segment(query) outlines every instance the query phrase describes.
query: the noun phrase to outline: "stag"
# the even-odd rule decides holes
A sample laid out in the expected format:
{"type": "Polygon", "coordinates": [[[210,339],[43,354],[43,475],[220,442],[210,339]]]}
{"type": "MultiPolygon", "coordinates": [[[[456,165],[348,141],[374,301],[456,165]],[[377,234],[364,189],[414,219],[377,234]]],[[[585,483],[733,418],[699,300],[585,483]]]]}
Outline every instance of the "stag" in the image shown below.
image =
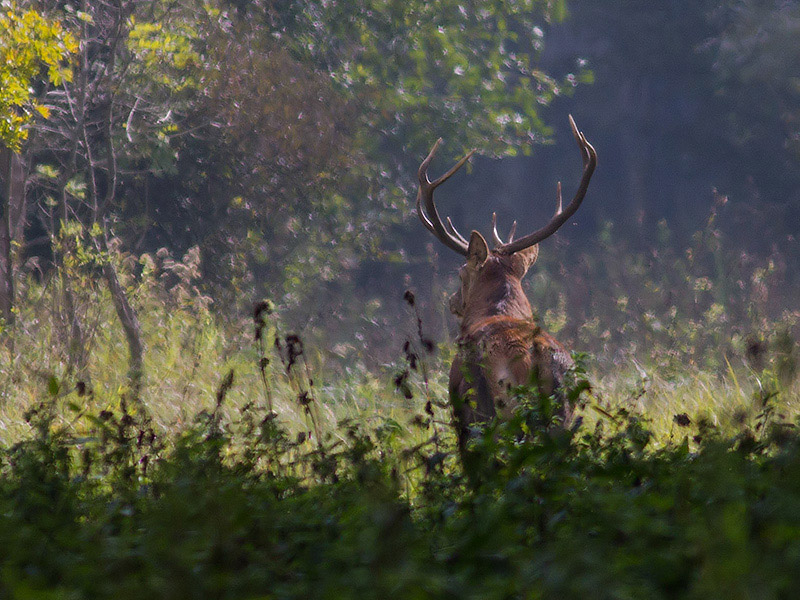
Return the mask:
{"type": "Polygon", "coordinates": [[[490,249],[486,239],[474,229],[468,240],[457,231],[449,216],[443,223],[433,199],[434,190],[459,170],[475,151],[469,152],[446,173],[432,182],[427,176],[428,168],[442,140],[437,141],[418,169],[419,187],[416,204],[417,212],[424,226],[445,245],[467,259],[459,271],[460,288],[450,299],[450,309],[460,320],[459,349],[449,374],[449,390],[460,447],[463,453],[471,428],[498,415],[507,418],[516,407],[510,389],[535,382],[541,394],[556,398],[562,422],[566,425],[571,421],[573,409],[562,393],[564,378],[573,361],[564,346],[538,326],[521,282],[526,273],[538,258],[538,244],[555,233],[578,209],[584,198],[597,163],[596,152],[570,116],[569,121],[583,160],[583,174],[575,196],[567,206],[563,207],[560,181],[557,186],[557,207],[554,215],[543,228],[515,240],[516,220],[512,225],[506,242],[498,235],[496,214],[493,214],[492,230],[494,247],[490,249]]]}

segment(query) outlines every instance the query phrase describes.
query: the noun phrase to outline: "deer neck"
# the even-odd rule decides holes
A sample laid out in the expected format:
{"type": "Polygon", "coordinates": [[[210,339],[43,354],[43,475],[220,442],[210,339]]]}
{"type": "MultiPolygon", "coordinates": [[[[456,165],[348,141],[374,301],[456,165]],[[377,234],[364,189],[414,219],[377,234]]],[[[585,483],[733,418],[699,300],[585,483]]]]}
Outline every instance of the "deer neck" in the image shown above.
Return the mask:
{"type": "Polygon", "coordinates": [[[523,290],[520,280],[515,277],[508,276],[502,278],[498,281],[480,282],[475,288],[465,307],[464,317],[461,324],[461,334],[467,334],[482,326],[487,319],[500,316],[525,320],[529,320],[533,318],[532,308],[523,290]]]}

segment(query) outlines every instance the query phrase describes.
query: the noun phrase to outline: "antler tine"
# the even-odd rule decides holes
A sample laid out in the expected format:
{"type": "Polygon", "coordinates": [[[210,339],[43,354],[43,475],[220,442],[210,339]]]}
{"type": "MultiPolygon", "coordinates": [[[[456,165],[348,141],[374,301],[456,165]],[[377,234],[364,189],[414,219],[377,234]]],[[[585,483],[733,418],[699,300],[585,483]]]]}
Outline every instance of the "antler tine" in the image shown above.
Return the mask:
{"type": "Polygon", "coordinates": [[[554,216],[558,216],[562,211],[562,204],[563,206],[562,197],[562,188],[560,180],[557,184],[557,207],[554,216]]]}
{"type": "Polygon", "coordinates": [[[583,133],[578,129],[573,117],[569,114],[569,120],[571,128],[573,135],[581,150],[584,162],[589,159],[589,154],[587,148],[588,142],[585,137],[583,133]]]}
{"type": "MultiPolygon", "coordinates": [[[[569,119],[572,131],[580,150],[583,161],[583,172],[579,186],[574,198],[563,210],[559,210],[544,227],[513,242],[509,242],[495,249],[496,252],[503,254],[511,254],[537,244],[552,235],[577,211],[585,196],[592,176],[597,164],[597,155],[595,150],[578,129],[572,116],[570,114],[569,119]]],[[[557,191],[559,209],[561,204],[560,182],[557,191]]]]}
{"type": "Polygon", "coordinates": [[[501,246],[507,243],[512,242],[516,231],[517,224],[516,220],[513,222],[509,233],[508,242],[503,242],[498,232],[497,227],[497,219],[496,214],[497,213],[493,212],[492,219],[492,232],[493,240],[496,246],[501,246]]]}
{"type": "Polygon", "coordinates": [[[500,246],[504,243],[500,237],[497,228],[497,223],[496,212],[493,212],[492,217],[492,232],[493,240],[496,246],[500,246]]]}
{"type": "Polygon", "coordinates": [[[461,159],[447,172],[432,182],[428,177],[427,170],[439,146],[442,142],[442,138],[438,138],[428,155],[421,164],[418,171],[419,187],[416,206],[419,217],[425,227],[447,246],[458,253],[467,256],[468,243],[462,235],[457,231],[448,216],[447,221],[449,229],[443,224],[433,199],[433,193],[436,188],[447,180],[464,165],[464,164],[475,152],[474,148],[461,159]],[[424,201],[424,211],[421,207],[424,201]]]}
{"type": "Polygon", "coordinates": [[[468,241],[464,237],[455,227],[452,222],[450,216],[446,217],[446,222],[449,227],[451,233],[452,233],[461,241],[468,245],[468,241]]]}

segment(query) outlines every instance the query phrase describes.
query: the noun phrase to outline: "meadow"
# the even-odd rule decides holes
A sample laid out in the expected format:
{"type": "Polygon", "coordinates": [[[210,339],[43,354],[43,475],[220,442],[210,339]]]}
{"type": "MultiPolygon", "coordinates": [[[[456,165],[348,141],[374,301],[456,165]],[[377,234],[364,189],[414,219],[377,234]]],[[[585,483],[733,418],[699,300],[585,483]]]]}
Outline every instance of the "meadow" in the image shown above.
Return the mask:
{"type": "MultiPolygon", "coordinates": [[[[547,252],[526,280],[527,292],[543,326],[578,354],[592,389],[581,397],[584,419],[594,422],[598,415],[622,409],[647,419],[659,441],[675,438],[675,415],[686,414],[695,422],[709,423],[727,435],[749,426],[761,411],[760,398],[778,396],[781,419],[792,421],[798,413],[798,353],[796,341],[800,310],[792,310],[794,282],[784,259],[778,255],[759,260],[731,253],[710,223],[684,249],[674,249],[664,225],[661,244],[641,253],[615,240],[610,225],[593,248],[565,258],[556,251],[547,252]]],[[[317,427],[321,435],[338,436],[338,421],[354,419],[376,427],[386,418],[403,424],[420,417],[427,400],[445,407],[438,419],[446,424],[447,371],[454,352],[455,317],[442,314],[454,280],[440,274],[432,296],[416,300],[410,289],[398,314],[371,319],[361,318],[360,304],[352,304],[357,317],[334,322],[335,334],[323,327],[309,329],[273,300],[242,302],[223,312],[203,289],[199,252],[194,248],[181,258],[164,251],[138,256],[120,254],[115,258],[140,317],[145,343],[145,385],[139,402],[161,434],[176,435],[200,412],[212,410],[220,383],[233,372],[234,382],[227,388],[223,415],[249,404],[271,408],[289,431],[296,433],[317,427]],[[307,406],[297,400],[304,394],[314,399],[313,424],[307,406]]],[[[55,422],[69,431],[75,416],[64,407],[79,405],[81,411],[100,411],[129,396],[125,345],[107,289],[95,279],[91,263],[74,269],[77,311],[84,324],[84,346],[77,350],[67,345],[69,322],[59,302],[59,278],[42,278],[33,270],[20,289],[20,312],[13,344],[4,345],[1,358],[0,444],[8,446],[31,434],[23,413],[57,388],[55,422]]]]}
{"type": "Polygon", "coordinates": [[[580,352],[568,395],[579,405],[577,425],[568,430],[554,426],[552,403],[529,389],[516,390],[522,406],[511,422],[489,424],[463,463],[456,458],[445,380],[453,343],[430,344],[417,298],[406,294],[407,337],[391,340],[397,359],[369,366],[370,348],[353,344],[326,350],[324,331],[301,340],[271,300],[256,301],[254,309],[223,319],[200,287],[197,254],[116,257],[141,318],[147,347],[143,394],[135,398],[127,386],[126,347],[105,288],[91,284],[91,266],[84,271],[78,306],[87,330],[86,360],[80,370],[62,341],[66,324],[53,297],[57,279],[26,279],[14,345],[4,347],[0,433],[0,538],[4,540],[0,592],[9,598],[207,598],[560,598],[787,597],[799,589],[800,439],[796,432],[800,402],[794,341],[798,312],[766,313],[786,293],[772,266],[754,264],[736,273],[725,269],[699,236],[691,252],[669,255],[643,269],[647,257],[607,244],[603,271],[590,253],[571,270],[546,260],[528,284],[535,305],[549,307],[539,319],[580,352]],[[734,275],[742,283],[738,297],[721,304],[715,287],[734,275]],[[570,294],[584,294],[586,274],[601,275],[598,291],[579,304],[570,294]]]}

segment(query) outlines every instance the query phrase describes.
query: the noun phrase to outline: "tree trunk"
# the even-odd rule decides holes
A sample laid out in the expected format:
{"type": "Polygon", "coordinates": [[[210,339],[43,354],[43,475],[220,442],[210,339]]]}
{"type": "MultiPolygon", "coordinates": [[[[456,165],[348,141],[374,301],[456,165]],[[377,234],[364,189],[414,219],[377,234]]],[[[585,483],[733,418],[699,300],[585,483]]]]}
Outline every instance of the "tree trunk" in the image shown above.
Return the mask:
{"type": "Polygon", "coordinates": [[[110,291],[115,309],[125,334],[129,352],[129,377],[131,396],[134,401],[140,399],[144,372],[144,348],[142,340],[141,327],[135,310],[130,303],[126,292],[119,280],[117,272],[109,253],[109,245],[105,231],[102,237],[101,247],[107,258],[103,265],[103,273],[110,291]]]}
{"type": "MultiPolygon", "coordinates": [[[[87,377],[88,350],[86,337],[76,305],[76,300],[65,259],[68,252],[74,252],[74,248],[66,246],[68,242],[63,233],[58,233],[54,223],[52,227],[53,237],[60,237],[60,242],[54,246],[53,250],[61,287],[61,307],[65,311],[66,320],[69,328],[67,350],[67,378],[75,373],[78,378],[85,381],[87,377]]],[[[61,184],[60,207],[61,228],[68,222],[67,194],[65,188],[66,182],[61,184]]]]}
{"type": "Polygon", "coordinates": [[[24,184],[24,169],[20,156],[7,148],[0,148],[0,180],[2,184],[2,195],[0,199],[2,203],[2,219],[0,223],[0,314],[9,328],[13,327],[15,320],[15,258],[14,241],[21,241],[23,226],[25,193],[24,184]]]}

